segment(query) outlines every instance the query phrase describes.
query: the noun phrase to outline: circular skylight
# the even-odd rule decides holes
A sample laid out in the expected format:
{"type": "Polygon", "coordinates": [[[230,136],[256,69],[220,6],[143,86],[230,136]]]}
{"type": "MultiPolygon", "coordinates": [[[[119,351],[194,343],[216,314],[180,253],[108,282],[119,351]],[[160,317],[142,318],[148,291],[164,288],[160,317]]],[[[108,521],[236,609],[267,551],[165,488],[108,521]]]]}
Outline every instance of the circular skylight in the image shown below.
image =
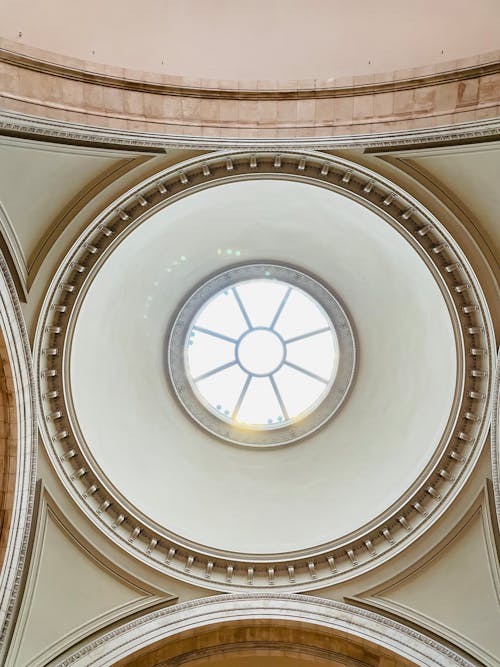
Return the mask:
{"type": "Polygon", "coordinates": [[[338,346],[333,324],[321,306],[310,296],[300,289],[282,281],[265,277],[237,283],[213,296],[196,314],[187,336],[186,361],[186,374],[195,393],[207,408],[224,420],[238,425],[261,429],[281,427],[301,418],[315,408],[328,392],[337,368],[338,346]]]}
{"type": "Polygon", "coordinates": [[[354,343],[351,329],[344,312],[332,294],[311,277],[288,267],[260,264],[232,268],[208,281],[187,300],[173,325],[169,345],[169,367],[174,388],[183,405],[197,422],[216,435],[240,444],[269,445],[285,444],[312,432],[328,419],[339,406],[349,387],[354,367],[354,343]]]}

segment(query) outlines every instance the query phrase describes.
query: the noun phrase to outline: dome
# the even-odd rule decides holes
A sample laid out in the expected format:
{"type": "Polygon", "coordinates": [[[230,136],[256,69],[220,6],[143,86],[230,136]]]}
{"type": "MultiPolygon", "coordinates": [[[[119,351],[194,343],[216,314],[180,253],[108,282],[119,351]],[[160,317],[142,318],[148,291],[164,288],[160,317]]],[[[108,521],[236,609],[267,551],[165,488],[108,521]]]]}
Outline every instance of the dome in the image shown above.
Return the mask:
{"type": "MultiPolygon", "coordinates": [[[[56,401],[71,428],[64,434],[86,459],[100,493],[88,495],[89,473],[73,475],[73,490],[103,526],[103,500],[106,527],[140,558],[144,540],[155,539],[151,565],[206,584],[206,563],[210,562],[210,584],[225,588],[267,587],[271,567],[273,587],[321,586],[333,577],[348,578],[409,538],[406,526],[418,524],[447,505],[458,472],[451,468],[449,451],[455,451],[456,429],[467,429],[462,437],[475,438],[462,413],[470,389],[465,381],[473,357],[464,352],[457,307],[471,318],[455,285],[464,281],[444,231],[434,221],[432,247],[426,247],[430,231],[428,212],[418,210],[403,192],[344,161],[295,154],[281,155],[279,168],[273,156],[259,156],[257,174],[244,154],[231,157],[232,176],[219,175],[217,165],[229,159],[223,155],[202,164],[214,176],[207,180],[197,158],[183,166],[181,179],[170,170],[116,207],[97,228],[105,230],[106,250],[85,240],[66,263],[72,277],[57,276],[45,319],[65,328],[62,371],[64,404],[56,401]],[[208,307],[216,309],[233,345],[253,331],[249,313],[258,316],[243,278],[264,275],[263,295],[272,300],[272,288],[288,289],[270,278],[294,280],[304,289],[312,289],[328,308],[328,292],[307,276],[313,275],[337,295],[332,318],[338,325],[340,384],[331,386],[338,410],[331,418],[327,399],[309,415],[277,428],[232,424],[203,381],[217,374],[249,394],[250,407],[266,389],[264,374],[247,374],[239,356],[222,364],[220,347],[211,347],[207,370],[191,378],[193,332],[213,334],[213,329],[196,325],[208,307]],[[354,499],[325,524],[322,508],[339,508],[348,495],[354,499]],[[57,315],[61,284],[71,298],[57,315]],[[74,257],[82,267],[83,284],[75,286],[74,257]],[[230,296],[237,315],[217,304],[230,296]],[[296,164],[303,164],[301,178],[295,175],[296,164]]],[[[279,377],[277,362],[263,406],[289,390],[292,376],[279,377]]],[[[315,373],[304,376],[313,385],[328,373],[321,359],[315,373]]],[[[57,442],[60,425],[47,420],[48,436],[57,442]]],[[[52,344],[49,325],[38,345],[41,351],[52,344]]],[[[52,401],[42,401],[41,408],[48,417],[55,406],[52,401]]],[[[276,310],[287,322],[282,292],[276,310]]],[[[305,319],[316,329],[314,309],[305,319]]],[[[311,390],[302,378],[301,397],[311,390]]],[[[73,458],[62,463],[63,468],[74,468],[73,458]]],[[[40,371],[48,367],[42,356],[40,371]]]]}
{"type": "Polygon", "coordinates": [[[499,272],[499,8],[496,2],[349,3],[334,0],[245,2],[146,0],[142,3],[4,0],[0,48],[2,79],[0,111],[0,663],[6,667],[108,667],[348,665],[362,667],[500,667],[500,600],[499,272]]]}
{"type": "Polygon", "coordinates": [[[256,0],[235,4],[227,0],[213,0],[208,4],[199,0],[186,0],[180,5],[172,0],[145,0],[139,13],[131,0],[108,0],[105,6],[95,0],[91,0],[83,6],[58,0],[34,6],[27,0],[7,0],[5,4],[5,18],[2,36],[21,45],[26,44],[62,55],[112,67],[190,78],[193,82],[202,79],[217,81],[246,80],[250,86],[257,80],[270,82],[360,76],[446,63],[492,51],[499,47],[496,31],[497,5],[490,0],[481,1],[481,11],[473,11],[466,1],[441,0],[438,8],[429,0],[425,0],[417,6],[403,6],[396,0],[384,0],[383,12],[369,5],[361,11],[357,3],[347,5],[339,0],[310,0],[307,6],[296,0],[284,4],[278,0],[256,0]],[[450,30],[449,15],[461,26],[461,32],[450,30]],[[47,11],[51,12],[52,21],[46,22],[47,11]],[[126,20],[134,14],[135,21],[126,20]]]}

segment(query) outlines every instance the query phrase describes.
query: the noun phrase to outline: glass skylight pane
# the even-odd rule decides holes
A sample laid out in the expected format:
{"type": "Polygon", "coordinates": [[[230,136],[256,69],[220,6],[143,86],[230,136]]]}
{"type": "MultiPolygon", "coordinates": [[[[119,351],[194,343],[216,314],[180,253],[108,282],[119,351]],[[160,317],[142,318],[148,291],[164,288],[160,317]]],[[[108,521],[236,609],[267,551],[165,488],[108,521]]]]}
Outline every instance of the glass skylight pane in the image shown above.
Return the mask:
{"type": "Polygon", "coordinates": [[[328,329],[326,331],[319,329],[321,333],[297,340],[287,344],[287,361],[303,367],[312,372],[329,380],[334,370],[334,362],[336,358],[332,331],[328,329]]]}
{"type": "Polygon", "coordinates": [[[186,341],[186,373],[195,393],[204,405],[221,419],[242,428],[267,429],[280,428],[311,412],[327,395],[337,368],[337,339],[332,323],[324,310],[312,297],[293,285],[283,281],[266,278],[257,278],[252,280],[242,281],[220,291],[201,307],[191,323],[186,341]]]}
{"type": "Polygon", "coordinates": [[[266,426],[275,423],[284,423],[284,418],[277,399],[275,395],[269,378],[252,378],[249,388],[238,415],[238,421],[252,425],[259,425],[266,426]]]}
{"type": "Polygon", "coordinates": [[[305,438],[332,417],[347,395],[354,376],[356,355],[352,326],[341,305],[329,289],[296,268],[270,263],[231,266],[210,278],[188,297],[178,314],[169,335],[168,364],[173,389],[184,408],[201,427],[223,440],[251,447],[271,447],[284,445],[305,438]]]}
{"type": "Polygon", "coordinates": [[[238,291],[250,317],[253,327],[269,327],[280,304],[287,291],[287,287],[283,283],[275,281],[262,279],[262,280],[247,282],[238,286],[238,291]]]}
{"type": "Polygon", "coordinates": [[[190,371],[193,377],[195,378],[215,367],[228,363],[234,359],[234,350],[235,344],[211,335],[196,330],[192,330],[189,336],[187,352],[190,371]]]}
{"type": "Polygon", "coordinates": [[[228,289],[221,292],[210,300],[195,319],[194,325],[224,334],[229,337],[238,338],[247,328],[243,315],[238,307],[231,289],[228,289]]]}
{"type": "Polygon", "coordinates": [[[240,369],[238,365],[234,365],[197,382],[196,385],[198,391],[201,396],[208,404],[212,410],[222,418],[231,419],[236,403],[247,378],[247,375],[240,369]]]}
{"type": "Polygon", "coordinates": [[[313,299],[301,291],[295,288],[293,289],[281,314],[280,315],[275,327],[276,331],[286,339],[305,333],[310,330],[322,328],[328,325],[328,319],[326,314],[320,306],[313,301],[313,299]]]}
{"type": "Polygon", "coordinates": [[[291,367],[284,365],[275,375],[275,380],[286,407],[290,419],[296,418],[302,416],[307,413],[317,405],[328,389],[327,385],[291,367]]]}

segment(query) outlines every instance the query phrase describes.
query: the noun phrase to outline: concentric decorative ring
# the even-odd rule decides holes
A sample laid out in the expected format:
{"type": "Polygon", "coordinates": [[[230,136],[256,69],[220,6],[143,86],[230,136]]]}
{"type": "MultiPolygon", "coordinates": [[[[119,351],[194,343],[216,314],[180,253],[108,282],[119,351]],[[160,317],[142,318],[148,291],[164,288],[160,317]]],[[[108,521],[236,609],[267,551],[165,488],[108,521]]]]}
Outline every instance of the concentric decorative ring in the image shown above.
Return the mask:
{"type": "Polygon", "coordinates": [[[183,305],[173,324],[168,345],[168,360],[173,387],[180,402],[197,423],[214,435],[233,443],[262,447],[289,444],[314,432],[336,412],[347,394],[354,374],[355,350],[353,331],[344,310],[328,289],[298,269],[274,264],[250,264],[231,268],[211,278],[192,294],[183,305]]]}
{"type": "Polygon", "coordinates": [[[266,589],[310,590],[351,578],[398,553],[443,514],[470,476],[487,437],[494,371],[495,347],[492,324],[482,289],[464,253],[443,225],[413,197],[382,176],[346,160],[319,153],[291,152],[250,152],[210,154],[172,167],[136,186],[98,216],[69,251],[48,289],[37,329],[34,352],[39,391],[40,430],[48,455],[64,485],[87,516],[111,539],[140,560],[175,577],[217,590],[266,589]],[[95,275],[120,241],[156,210],[200,189],[238,179],[275,178],[294,179],[338,192],[375,211],[414,247],[434,277],[444,297],[455,332],[458,372],[456,395],[448,422],[434,455],[405,494],[392,507],[341,540],[302,551],[259,558],[253,555],[220,552],[179,538],[148,519],[129,504],[97,466],[79,428],[68,391],[67,349],[71,344],[75,318],[95,275]]]}

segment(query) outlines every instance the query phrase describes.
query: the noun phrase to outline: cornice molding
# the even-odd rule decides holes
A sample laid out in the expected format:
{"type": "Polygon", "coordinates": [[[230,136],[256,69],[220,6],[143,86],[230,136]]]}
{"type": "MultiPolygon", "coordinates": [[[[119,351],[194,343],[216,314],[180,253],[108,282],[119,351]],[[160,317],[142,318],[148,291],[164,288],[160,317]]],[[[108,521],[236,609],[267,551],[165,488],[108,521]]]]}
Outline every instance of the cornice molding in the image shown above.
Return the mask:
{"type": "Polygon", "coordinates": [[[327,150],[361,148],[365,149],[402,148],[488,140],[494,140],[500,136],[500,119],[494,118],[432,128],[384,132],[379,132],[316,137],[278,138],[274,136],[269,138],[219,137],[184,135],[113,129],[33,116],[19,112],[0,110],[0,134],[67,143],[109,147],[160,153],[173,149],[217,150],[222,149],[275,151],[280,150],[327,150]]]}
{"type": "Polygon", "coordinates": [[[142,182],[102,212],[72,247],[54,278],[43,305],[36,336],[35,355],[43,439],[53,465],[61,480],[85,514],[112,540],[135,557],[161,571],[203,587],[220,590],[267,589],[311,590],[354,577],[400,552],[435,522],[456,497],[473,469],[487,436],[494,371],[494,336],[487,306],[478,281],[463,253],[440,222],[415,199],[382,176],[342,159],[316,153],[224,153],[196,158],[171,167],[142,182]],[[418,479],[396,503],[374,521],[339,540],[314,549],[257,558],[242,554],[216,551],[179,538],[139,513],[117,490],[98,467],[80,431],[67,388],[69,348],[77,312],[97,272],[120,241],[147,217],[167,204],[203,188],[230,181],[258,177],[300,180],[339,192],[372,209],[405,237],[427,264],[444,296],[455,331],[459,372],[455,400],[447,426],[433,458],[418,479]]]}
{"type": "Polygon", "coordinates": [[[269,593],[257,595],[245,594],[223,595],[191,601],[149,614],[123,625],[80,648],[57,663],[55,667],[82,667],[91,664],[95,667],[104,667],[144,649],[153,643],[187,630],[202,630],[216,623],[229,623],[233,621],[258,620],[288,624],[310,624],[354,640],[364,640],[390,651],[422,667],[477,667],[453,650],[409,627],[370,611],[339,602],[311,596],[269,593]]]}
{"type": "Polygon", "coordinates": [[[488,62],[458,69],[454,69],[400,79],[393,79],[365,84],[341,85],[330,85],[326,82],[317,81],[314,87],[301,87],[285,81],[277,89],[267,88],[252,89],[245,86],[245,82],[235,81],[233,87],[201,86],[185,85],[174,81],[182,77],[171,77],[172,81],[148,81],[98,72],[99,66],[95,65],[93,70],[88,68],[89,63],[82,61],[82,67],[72,66],[44,59],[28,53],[22,53],[6,48],[0,48],[0,62],[37,72],[70,80],[133,91],[173,96],[192,97],[208,99],[245,100],[283,100],[339,98],[412,90],[420,88],[468,80],[500,73],[500,61],[488,62]]]}

